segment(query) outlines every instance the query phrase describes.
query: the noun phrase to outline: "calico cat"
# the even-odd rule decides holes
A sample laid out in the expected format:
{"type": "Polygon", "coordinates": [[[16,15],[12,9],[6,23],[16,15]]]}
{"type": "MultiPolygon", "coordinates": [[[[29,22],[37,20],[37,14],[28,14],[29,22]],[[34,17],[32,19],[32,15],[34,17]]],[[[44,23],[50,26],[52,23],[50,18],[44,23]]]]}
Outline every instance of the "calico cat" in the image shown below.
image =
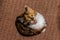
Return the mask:
{"type": "Polygon", "coordinates": [[[17,30],[18,30],[18,32],[24,36],[31,36],[36,35],[44,31],[45,31],[46,27],[46,22],[43,16],[44,15],[42,15],[34,10],[33,11],[30,7],[26,6],[25,5],[25,9],[24,13],[16,18],[16,22],[15,22],[17,30]]]}

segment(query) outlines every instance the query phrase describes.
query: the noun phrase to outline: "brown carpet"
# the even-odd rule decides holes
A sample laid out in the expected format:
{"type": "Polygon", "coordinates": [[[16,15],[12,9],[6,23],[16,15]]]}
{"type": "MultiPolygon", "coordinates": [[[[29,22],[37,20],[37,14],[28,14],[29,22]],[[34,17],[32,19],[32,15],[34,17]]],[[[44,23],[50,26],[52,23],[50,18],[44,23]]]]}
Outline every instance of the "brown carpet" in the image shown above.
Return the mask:
{"type": "Polygon", "coordinates": [[[59,4],[60,1],[58,0],[0,0],[0,40],[60,40],[60,2],[59,4]],[[27,5],[39,12],[43,14],[45,17],[48,24],[46,32],[40,34],[35,36],[29,37],[25,37],[20,35],[17,30],[15,26],[15,21],[16,17],[22,13],[24,9],[24,5],[27,5]]]}

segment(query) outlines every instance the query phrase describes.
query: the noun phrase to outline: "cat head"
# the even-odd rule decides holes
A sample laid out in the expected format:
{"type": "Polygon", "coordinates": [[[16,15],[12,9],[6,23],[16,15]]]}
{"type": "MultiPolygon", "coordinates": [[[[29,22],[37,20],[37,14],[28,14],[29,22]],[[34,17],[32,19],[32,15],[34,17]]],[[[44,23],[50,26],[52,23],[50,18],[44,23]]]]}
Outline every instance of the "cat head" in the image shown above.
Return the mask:
{"type": "Polygon", "coordinates": [[[31,21],[31,22],[35,21],[36,11],[25,5],[25,16],[26,20],[31,21]]]}
{"type": "Polygon", "coordinates": [[[36,22],[36,21],[35,17],[37,13],[36,12],[36,11],[27,6],[25,6],[25,16],[26,20],[30,21],[32,23],[36,22]]]}

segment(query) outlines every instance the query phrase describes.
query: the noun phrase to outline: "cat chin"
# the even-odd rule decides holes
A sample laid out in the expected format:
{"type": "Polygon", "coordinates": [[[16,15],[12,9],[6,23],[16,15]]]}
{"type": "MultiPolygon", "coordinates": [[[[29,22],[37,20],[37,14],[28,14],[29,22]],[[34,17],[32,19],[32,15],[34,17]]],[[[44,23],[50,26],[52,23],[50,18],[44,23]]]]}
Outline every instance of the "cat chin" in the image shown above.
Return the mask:
{"type": "MultiPolygon", "coordinates": [[[[47,26],[46,21],[43,15],[37,12],[37,14],[35,18],[37,22],[38,23],[29,25],[30,28],[38,30],[42,29],[42,28],[47,26]]],[[[43,32],[47,29],[45,29],[41,32],[43,32]]]]}

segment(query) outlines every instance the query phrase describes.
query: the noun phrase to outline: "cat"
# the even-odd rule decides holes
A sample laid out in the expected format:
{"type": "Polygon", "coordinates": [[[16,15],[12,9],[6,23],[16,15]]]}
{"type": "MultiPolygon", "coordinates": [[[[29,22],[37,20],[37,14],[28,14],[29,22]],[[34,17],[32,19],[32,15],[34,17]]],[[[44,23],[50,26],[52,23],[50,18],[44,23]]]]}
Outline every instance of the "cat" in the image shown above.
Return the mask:
{"type": "Polygon", "coordinates": [[[45,31],[46,29],[46,22],[42,14],[39,13],[34,10],[33,11],[30,7],[26,6],[25,5],[25,9],[24,13],[16,18],[16,27],[19,33],[23,35],[24,36],[29,36],[36,35],[40,33],[45,31]]]}

